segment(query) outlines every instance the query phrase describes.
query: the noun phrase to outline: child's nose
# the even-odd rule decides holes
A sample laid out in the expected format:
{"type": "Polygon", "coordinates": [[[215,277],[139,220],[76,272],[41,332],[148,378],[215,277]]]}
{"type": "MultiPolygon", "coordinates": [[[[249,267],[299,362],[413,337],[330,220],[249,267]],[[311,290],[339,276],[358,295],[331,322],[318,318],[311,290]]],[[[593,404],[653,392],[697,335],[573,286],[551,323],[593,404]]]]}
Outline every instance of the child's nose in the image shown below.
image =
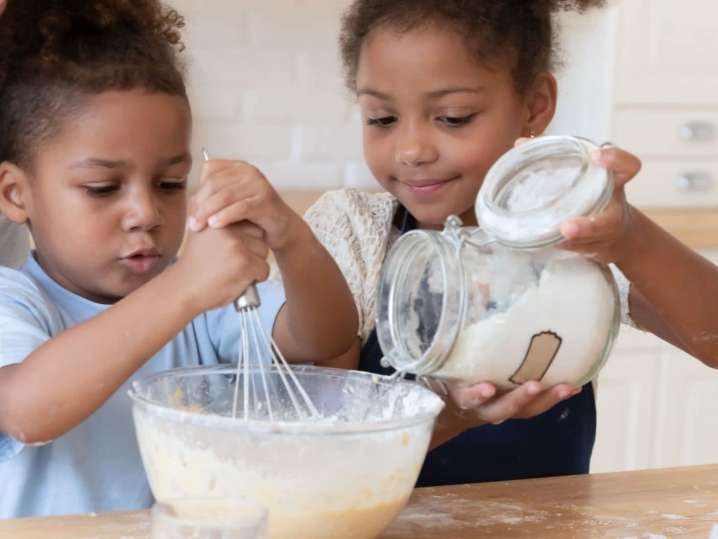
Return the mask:
{"type": "Polygon", "coordinates": [[[401,130],[396,146],[395,155],[395,160],[397,164],[407,166],[417,166],[435,161],[437,157],[437,152],[427,128],[416,125],[408,125],[401,130]]]}
{"type": "Polygon", "coordinates": [[[130,198],[127,210],[124,218],[123,227],[126,231],[143,230],[151,230],[160,225],[162,220],[160,206],[154,195],[150,193],[135,193],[130,198]]]}

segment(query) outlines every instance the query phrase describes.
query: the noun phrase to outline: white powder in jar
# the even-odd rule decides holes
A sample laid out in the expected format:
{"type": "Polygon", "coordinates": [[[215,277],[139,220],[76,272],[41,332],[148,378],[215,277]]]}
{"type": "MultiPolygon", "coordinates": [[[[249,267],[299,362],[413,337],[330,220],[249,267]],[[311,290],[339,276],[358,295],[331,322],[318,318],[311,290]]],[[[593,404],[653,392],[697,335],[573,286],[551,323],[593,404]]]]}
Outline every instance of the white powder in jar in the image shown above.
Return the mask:
{"type": "Polygon", "coordinates": [[[542,168],[533,171],[520,180],[516,180],[506,202],[506,209],[512,212],[524,212],[542,208],[554,202],[566,192],[576,181],[581,169],[580,164],[575,164],[553,168],[542,168]]]}
{"type": "Polygon", "coordinates": [[[444,365],[433,376],[455,379],[472,383],[483,381],[491,382],[502,388],[511,388],[528,379],[540,379],[546,385],[565,383],[576,385],[588,381],[587,377],[595,374],[616,329],[618,304],[614,285],[598,265],[578,255],[559,253],[549,259],[538,280],[526,287],[517,298],[511,298],[508,308],[484,313],[485,317],[464,327],[444,365]]]}

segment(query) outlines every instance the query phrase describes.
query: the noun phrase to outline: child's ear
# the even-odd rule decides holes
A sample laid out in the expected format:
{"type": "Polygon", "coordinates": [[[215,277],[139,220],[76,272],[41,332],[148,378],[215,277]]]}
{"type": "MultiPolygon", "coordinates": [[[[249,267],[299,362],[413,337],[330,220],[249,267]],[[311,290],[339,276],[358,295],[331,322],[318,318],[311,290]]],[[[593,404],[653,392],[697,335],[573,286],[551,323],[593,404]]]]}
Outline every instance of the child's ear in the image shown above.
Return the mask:
{"type": "Polygon", "coordinates": [[[28,182],[28,178],[25,172],[15,165],[7,161],[0,162],[0,211],[10,220],[18,224],[22,224],[28,222],[27,204],[26,200],[29,191],[28,182]]]}
{"type": "Polygon", "coordinates": [[[527,116],[526,135],[532,136],[542,134],[553,119],[556,110],[557,98],[557,83],[555,77],[549,72],[542,72],[537,75],[528,89],[526,97],[527,116]]]}

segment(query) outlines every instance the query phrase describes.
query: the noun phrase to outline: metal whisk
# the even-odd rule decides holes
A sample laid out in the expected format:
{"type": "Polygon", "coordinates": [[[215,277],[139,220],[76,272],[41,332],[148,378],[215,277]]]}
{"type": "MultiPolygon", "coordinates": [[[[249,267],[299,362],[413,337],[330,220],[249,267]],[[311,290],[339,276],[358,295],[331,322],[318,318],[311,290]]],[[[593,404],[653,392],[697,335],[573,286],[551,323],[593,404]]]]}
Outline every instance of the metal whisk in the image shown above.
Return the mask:
{"type": "MultiPolygon", "coordinates": [[[[244,420],[258,419],[279,420],[298,420],[318,418],[319,414],[311,399],[295,375],[271,336],[264,329],[257,311],[262,302],[256,287],[253,283],[244,293],[234,301],[234,306],[239,316],[241,330],[233,402],[233,418],[237,417],[240,392],[242,386],[242,416],[244,420]]],[[[207,151],[203,148],[202,153],[205,161],[210,160],[207,151]]]]}

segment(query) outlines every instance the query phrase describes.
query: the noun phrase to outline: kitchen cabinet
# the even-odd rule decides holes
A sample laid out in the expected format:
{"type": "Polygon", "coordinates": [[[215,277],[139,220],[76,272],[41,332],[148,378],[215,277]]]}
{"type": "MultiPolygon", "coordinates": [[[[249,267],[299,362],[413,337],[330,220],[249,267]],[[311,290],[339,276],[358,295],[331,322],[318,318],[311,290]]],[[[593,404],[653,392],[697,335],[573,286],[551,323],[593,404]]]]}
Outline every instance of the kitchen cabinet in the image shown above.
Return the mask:
{"type": "MultiPolygon", "coordinates": [[[[598,419],[597,438],[591,465],[591,472],[601,472],[712,463],[718,462],[718,370],[709,368],[687,354],[651,334],[623,326],[614,350],[597,380],[597,407],[598,419]]],[[[718,264],[718,249],[702,253],[718,264]]]]}
{"type": "Polygon", "coordinates": [[[627,194],[632,202],[644,208],[718,208],[718,39],[715,32],[715,21],[718,16],[718,4],[713,0],[692,0],[685,2],[670,0],[618,0],[614,100],[611,141],[637,154],[643,160],[644,169],[641,175],[627,186],[627,194]]]}
{"type": "MultiPolygon", "coordinates": [[[[718,263],[718,167],[718,42],[714,22],[718,13],[718,4],[713,0],[616,0],[617,12],[616,46],[611,140],[639,156],[643,162],[643,171],[626,189],[629,200],[646,211],[656,221],[690,245],[708,248],[703,254],[718,263]]],[[[718,462],[718,373],[653,335],[623,327],[614,350],[597,381],[598,430],[591,471],[610,471],[718,462]]]]}
{"type": "Polygon", "coordinates": [[[618,20],[615,89],[616,102],[621,105],[644,106],[704,106],[713,107],[718,104],[718,42],[715,22],[718,17],[718,4],[713,0],[618,0],[619,15],[618,20]]]}

